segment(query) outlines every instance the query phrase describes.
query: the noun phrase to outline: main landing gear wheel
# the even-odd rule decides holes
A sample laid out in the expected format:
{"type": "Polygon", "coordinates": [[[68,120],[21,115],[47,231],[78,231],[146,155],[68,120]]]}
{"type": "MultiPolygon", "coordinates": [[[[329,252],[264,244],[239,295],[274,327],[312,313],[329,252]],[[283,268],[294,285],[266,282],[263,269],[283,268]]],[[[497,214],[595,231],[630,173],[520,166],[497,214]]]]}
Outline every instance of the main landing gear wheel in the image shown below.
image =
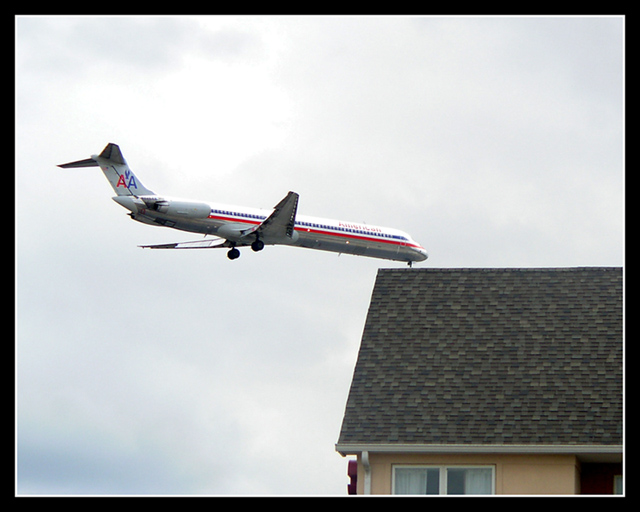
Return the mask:
{"type": "Polygon", "coordinates": [[[252,250],[255,252],[261,251],[264,247],[265,243],[260,240],[255,240],[251,245],[252,250]]]}
{"type": "Polygon", "coordinates": [[[240,257],[240,251],[236,248],[235,247],[228,251],[227,255],[230,260],[234,260],[240,257]]]}

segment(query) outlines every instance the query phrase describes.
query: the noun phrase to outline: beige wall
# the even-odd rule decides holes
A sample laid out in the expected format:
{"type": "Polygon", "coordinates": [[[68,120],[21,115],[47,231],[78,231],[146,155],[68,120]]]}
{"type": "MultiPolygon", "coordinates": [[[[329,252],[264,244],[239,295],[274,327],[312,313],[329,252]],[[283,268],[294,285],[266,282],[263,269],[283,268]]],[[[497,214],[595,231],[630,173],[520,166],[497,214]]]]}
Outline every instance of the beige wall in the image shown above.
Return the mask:
{"type": "MultiPolygon", "coordinates": [[[[431,455],[413,454],[368,453],[371,467],[371,494],[391,494],[392,464],[466,465],[493,465],[495,469],[495,494],[519,495],[524,494],[562,494],[566,495],[579,493],[579,463],[574,455],[531,455],[477,454],[469,455],[437,454],[431,455]]],[[[358,494],[364,494],[364,470],[359,456],[358,461],[358,494]]]]}

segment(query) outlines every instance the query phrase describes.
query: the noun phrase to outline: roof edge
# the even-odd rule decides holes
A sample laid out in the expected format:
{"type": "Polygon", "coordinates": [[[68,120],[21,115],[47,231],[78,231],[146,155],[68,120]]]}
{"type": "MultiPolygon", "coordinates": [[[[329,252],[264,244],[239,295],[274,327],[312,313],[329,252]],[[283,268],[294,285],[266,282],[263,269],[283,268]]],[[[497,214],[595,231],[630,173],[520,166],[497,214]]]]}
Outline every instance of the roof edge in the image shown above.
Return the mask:
{"type": "Polygon", "coordinates": [[[459,267],[431,267],[409,268],[383,267],[378,269],[378,274],[390,272],[395,273],[441,272],[445,273],[450,272],[473,272],[477,273],[488,272],[507,272],[514,271],[537,272],[541,271],[545,272],[580,271],[611,270],[618,271],[622,271],[625,267],[621,265],[586,265],[582,266],[525,266],[489,267],[471,267],[467,266],[459,267]]]}
{"type": "Polygon", "coordinates": [[[352,455],[357,455],[363,452],[378,453],[396,453],[451,454],[455,453],[476,454],[566,454],[589,455],[623,454],[623,445],[563,445],[503,444],[483,445],[473,444],[351,444],[335,444],[335,450],[343,456],[352,455]]]}

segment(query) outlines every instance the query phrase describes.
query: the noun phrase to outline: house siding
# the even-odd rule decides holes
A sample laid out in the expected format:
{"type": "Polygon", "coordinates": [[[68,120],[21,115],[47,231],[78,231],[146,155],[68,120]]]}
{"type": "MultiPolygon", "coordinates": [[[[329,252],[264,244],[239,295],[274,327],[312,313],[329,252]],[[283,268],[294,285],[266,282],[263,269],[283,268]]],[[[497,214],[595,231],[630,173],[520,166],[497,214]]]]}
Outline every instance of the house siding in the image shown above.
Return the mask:
{"type": "MultiPolygon", "coordinates": [[[[572,495],[580,493],[580,465],[575,455],[535,455],[529,454],[515,455],[441,454],[435,455],[413,454],[370,454],[370,462],[372,478],[371,485],[371,495],[391,495],[393,488],[392,478],[394,465],[459,466],[494,466],[495,495],[572,495]]],[[[364,493],[364,469],[359,459],[357,487],[359,495],[364,493]]]]}

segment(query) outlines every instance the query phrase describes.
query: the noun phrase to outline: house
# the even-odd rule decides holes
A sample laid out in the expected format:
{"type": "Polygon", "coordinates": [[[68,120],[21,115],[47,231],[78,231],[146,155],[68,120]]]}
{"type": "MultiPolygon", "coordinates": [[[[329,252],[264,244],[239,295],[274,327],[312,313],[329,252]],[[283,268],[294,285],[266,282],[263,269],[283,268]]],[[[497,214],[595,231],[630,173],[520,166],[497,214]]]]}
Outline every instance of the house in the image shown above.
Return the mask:
{"type": "Polygon", "coordinates": [[[623,389],[622,379],[623,325],[622,268],[582,268],[418,269],[381,269],[377,275],[336,449],[341,455],[358,457],[350,466],[350,494],[611,494],[621,492],[623,452],[623,389]]]}

